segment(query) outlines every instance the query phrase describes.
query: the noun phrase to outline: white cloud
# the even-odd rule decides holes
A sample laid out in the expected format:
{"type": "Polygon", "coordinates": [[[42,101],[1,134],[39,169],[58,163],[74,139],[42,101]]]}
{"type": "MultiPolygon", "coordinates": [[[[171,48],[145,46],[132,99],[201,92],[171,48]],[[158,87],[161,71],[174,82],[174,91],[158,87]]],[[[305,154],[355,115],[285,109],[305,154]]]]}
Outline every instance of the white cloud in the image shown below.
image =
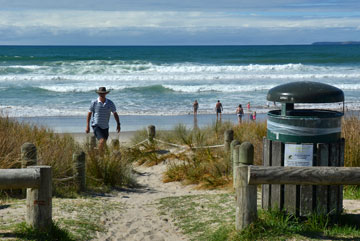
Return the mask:
{"type": "Polygon", "coordinates": [[[183,12],[167,11],[161,12],[147,11],[72,11],[68,10],[56,11],[42,11],[29,10],[25,11],[0,11],[0,27],[5,28],[9,28],[13,27],[20,28],[37,28],[71,30],[87,29],[126,28],[176,28],[188,28],[194,31],[197,29],[203,31],[204,28],[217,28],[221,27],[228,28],[239,28],[243,27],[250,28],[334,28],[345,27],[357,29],[359,26],[360,17],[344,18],[327,18],[323,17],[319,18],[313,18],[293,17],[289,18],[275,16],[271,17],[257,16],[252,14],[244,15],[233,15],[222,12],[183,12]]]}

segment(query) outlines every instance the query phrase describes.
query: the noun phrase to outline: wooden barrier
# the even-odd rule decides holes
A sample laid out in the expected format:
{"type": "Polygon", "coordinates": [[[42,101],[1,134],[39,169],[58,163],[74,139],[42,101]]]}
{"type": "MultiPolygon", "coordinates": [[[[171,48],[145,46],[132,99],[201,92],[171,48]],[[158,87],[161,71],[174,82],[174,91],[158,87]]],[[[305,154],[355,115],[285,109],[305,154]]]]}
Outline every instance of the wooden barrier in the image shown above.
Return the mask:
{"type": "Polygon", "coordinates": [[[73,154],[73,161],[75,177],[75,181],[77,186],[77,190],[78,192],[82,192],[85,191],[86,187],[86,170],[85,153],[82,151],[78,151],[73,154]]]}
{"type": "MultiPolygon", "coordinates": [[[[235,186],[235,182],[234,167],[235,163],[234,162],[234,155],[239,154],[237,153],[239,152],[235,153],[235,147],[241,144],[238,140],[233,140],[230,145],[230,149],[229,166],[229,174],[233,173],[233,186],[235,186]]],[[[237,159],[239,158],[237,157],[236,157],[237,159]]]]}
{"type": "Polygon", "coordinates": [[[257,219],[257,185],[248,185],[248,165],[252,165],[253,163],[254,149],[251,143],[246,142],[241,144],[239,148],[239,161],[241,166],[236,167],[236,184],[235,182],[236,190],[236,213],[235,222],[237,230],[242,230],[253,222],[257,219]]]}
{"type": "Polygon", "coordinates": [[[114,150],[119,150],[120,146],[120,141],[118,139],[114,139],[111,141],[111,145],[114,150]]]}
{"type": "Polygon", "coordinates": [[[239,165],[239,153],[240,143],[236,145],[233,148],[232,155],[233,163],[232,167],[233,165],[233,185],[235,189],[236,186],[237,171],[236,167],[240,166],[239,165]]]}
{"type": "MultiPolygon", "coordinates": [[[[292,184],[262,184],[262,208],[266,210],[275,209],[285,210],[290,214],[298,216],[307,216],[316,211],[316,212],[326,214],[331,212],[339,215],[342,211],[343,194],[342,187],[337,185],[327,186],[296,185],[292,184]]],[[[313,151],[312,166],[335,167],[340,167],[344,166],[344,154],[345,140],[341,139],[333,143],[309,143],[305,145],[312,145],[313,151]]],[[[263,166],[267,166],[278,167],[285,166],[285,155],[286,143],[270,140],[264,137],[263,144],[263,166]]]]}
{"type": "MultiPolygon", "coordinates": [[[[272,166],[252,166],[253,160],[253,149],[251,143],[243,143],[239,149],[239,165],[234,167],[234,172],[236,175],[235,182],[236,199],[237,197],[236,208],[236,219],[235,225],[237,230],[242,230],[256,220],[257,208],[256,202],[257,196],[256,189],[258,184],[292,185],[317,185],[316,188],[328,185],[329,189],[335,186],[344,185],[360,185],[360,167],[326,167],[322,166],[310,167],[294,167],[272,166]]],[[[335,206],[329,211],[336,210],[337,206],[335,206]]],[[[342,198],[341,203],[335,205],[340,205],[342,208],[342,198]]]]}
{"type": "Polygon", "coordinates": [[[26,203],[27,207],[26,216],[26,222],[34,228],[42,230],[46,230],[51,227],[52,219],[52,170],[50,166],[31,166],[26,169],[0,169],[0,188],[3,189],[27,188],[27,196],[26,203]]]}
{"type": "Polygon", "coordinates": [[[224,148],[225,152],[229,152],[231,149],[231,143],[233,140],[234,135],[234,131],[230,129],[231,130],[226,130],[224,133],[224,148]]]}
{"type": "Polygon", "coordinates": [[[89,145],[90,145],[90,149],[92,149],[96,148],[97,144],[97,140],[95,135],[91,135],[89,145]]]}
{"type": "Polygon", "coordinates": [[[36,147],[33,143],[27,142],[21,146],[21,158],[22,168],[27,168],[25,167],[30,166],[37,165],[37,151],[36,147]]]}
{"type": "Polygon", "coordinates": [[[147,127],[148,137],[148,142],[149,144],[153,143],[156,133],[155,127],[154,125],[150,125],[147,127]]]}
{"type": "Polygon", "coordinates": [[[263,184],[282,184],[305,185],[360,185],[360,167],[273,167],[253,166],[249,166],[248,171],[248,182],[250,185],[263,184]]]}
{"type": "Polygon", "coordinates": [[[9,189],[30,188],[35,188],[39,186],[40,180],[40,173],[38,169],[0,169],[0,189],[9,189]]]}
{"type": "MultiPolygon", "coordinates": [[[[273,167],[253,166],[242,166],[236,167],[239,181],[236,184],[236,194],[238,198],[238,190],[248,190],[255,189],[256,191],[257,184],[281,184],[304,185],[360,185],[360,167],[282,167],[273,167]]],[[[241,204],[238,200],[237,205],[238,203],[236,214],[242,217],[236,218],[236,229],[240,230],[248,226],[252,222],[242,222],[238,220],[243,220],[251,214],[257,211],[257,206],[251,204],[256,202],[256,193],[251,193],[249,192],[244,195],[250,195],[253,197],[243,197],[241,204]],[[243,211],[238,211],[238,209],[243,211]]]]}

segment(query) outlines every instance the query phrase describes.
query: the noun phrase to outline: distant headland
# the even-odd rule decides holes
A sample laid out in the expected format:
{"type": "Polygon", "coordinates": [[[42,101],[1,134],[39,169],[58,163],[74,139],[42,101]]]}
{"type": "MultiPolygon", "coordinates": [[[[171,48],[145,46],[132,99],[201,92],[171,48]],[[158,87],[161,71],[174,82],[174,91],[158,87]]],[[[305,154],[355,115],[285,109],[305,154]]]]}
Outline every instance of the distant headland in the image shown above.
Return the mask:
{"type": "Polygon", "coordinates": [[[360,41],[345,41],[341,42],[315,42],[311,44],[313,45],[360,45],[360,41]]]}

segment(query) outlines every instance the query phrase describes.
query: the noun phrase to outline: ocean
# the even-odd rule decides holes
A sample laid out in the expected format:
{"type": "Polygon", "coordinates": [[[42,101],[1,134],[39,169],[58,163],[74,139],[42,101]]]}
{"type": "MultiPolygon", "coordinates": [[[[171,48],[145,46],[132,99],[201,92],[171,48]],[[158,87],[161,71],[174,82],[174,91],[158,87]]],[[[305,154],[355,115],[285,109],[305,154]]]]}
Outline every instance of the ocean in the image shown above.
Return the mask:
{"type": "MultiPolygon", "coordinates": [[[[192,112],[192,104],[195,99],[199,101],[199,114],[213,114],[215,105],[218,99],[222,102],[225,113],[234,114],[237,105],[251,103],[251,109],[264,114],[274,106],[266,101],[266,94],[269,89],[280,84],[296,81],[315,81],[333,85],[345,91],[345,107],[352,110],[360,110],[360,45],[335,45],[325,46],[303,45],[291,45],[287,46],[0,46],[0,112],[10,117],[76,117],[85,116],[91,101],[97,97],[95,90],[100,86],[105,86],[112,91],[108,96],[117,106],[119,115],[154,115],[161,116],[186,115],[192,112]]],[[[341,108],[341,103],[317,105],[321,108],[341,108]]]]}

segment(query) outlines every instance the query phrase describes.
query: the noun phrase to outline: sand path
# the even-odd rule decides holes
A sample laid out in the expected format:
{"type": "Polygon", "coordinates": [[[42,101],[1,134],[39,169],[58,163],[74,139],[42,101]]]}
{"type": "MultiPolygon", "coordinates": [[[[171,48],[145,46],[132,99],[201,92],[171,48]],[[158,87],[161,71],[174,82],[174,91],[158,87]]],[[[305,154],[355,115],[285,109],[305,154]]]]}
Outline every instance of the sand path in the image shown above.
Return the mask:
{"type": "Polygon", "coordinates": [[[156,205],[160,198],[176,196],[218,193],[222,191],[208,191],[194,190],[192,186],[184,186],[177,182],[167,183],[162,182],[162,175],[166,168],[165,163],[151,167],[146,167],[140,166],[135,168],[137,181],[142,186],[141,188],[124,190],[116,193],[114,198],[120,200],[126,204],[126,211],[112,212],[102,220],[108,231],[105,233],[98,233],[96,240],[120,240],[124,241],[128,240],[135,241],[141,240],[162,241],[168,241],[189,240],[171,221],[171,217],[164,215],[160,215],[156,205]]]}

